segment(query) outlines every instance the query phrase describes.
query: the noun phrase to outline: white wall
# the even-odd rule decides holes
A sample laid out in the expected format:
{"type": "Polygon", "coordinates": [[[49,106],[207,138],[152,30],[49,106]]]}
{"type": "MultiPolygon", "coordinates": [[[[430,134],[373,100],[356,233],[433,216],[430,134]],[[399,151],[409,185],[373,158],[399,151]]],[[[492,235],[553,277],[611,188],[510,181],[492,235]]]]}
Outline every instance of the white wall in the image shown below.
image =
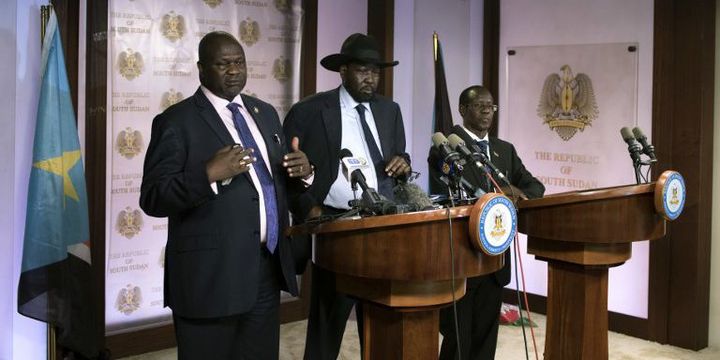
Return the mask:
{"type": "Polygon", "coordinates": [[[717,164],[720,157],[720,20],[720,0],[716,4],[715,71],[715,93],[714,110],[713,157],[715,165],[713,168],[712,211],[711,242],[711,262],[709,312],[709,346],[720,347],[720,180],[720,168],[717,164]]]}
{"type": "Polygon", "coordinates": [[[0,342],[0,359],[40,359],[46,356],[46,328],[44,324],[16,314],[17,284],[19,276],[24,228],[27,187],[32,157],[32,142],[39,89],[40,63],[39,6],[48,1],[34,0],[13,0],[4,2],[3,10],[0,14],[0,45],[3,50],[0,54],[0,84],[4,85],[0,103],[3,115],[0,120],[0,172],[0,216],[0,287],[5,295],[0,298],[0,342]]]}
{"type": "Polygon", "coordinates": [[[421,172],[421,177],[417,182],[421,187],[427,188],[427,154],[431,143],[434,94],[434,77],[432,39],[433,31],[437,32],[442,45],[449,97],[455,123],[460,124],[461,120],[457,109],[459,93],[469,85],[482,83],[482,14],[483,0],[447,0],[443,1],[425,0],[395,0],[395,58],[400,61],[394,73],[394,98],[400,104],[406,126],[407,150],[411,154],[413,170],[421,172]]]}
{"type": "Polygon", "coordinates": [[[317,60],[317,65],[316,88],[318,92],[324,91],[338,87],[341,81],[338,73],[327,70],[320,65],[320,60],[324,57],[331,54],[339,53],[343,42],[348,36],[354,33],[367,33],[367,1],[347,0],[318,0],[318,17],[317,60]]]}
{"type": "MultiPolygon", "coordinates": [[[[510,47],[525,46],[592,44],[638,42],[638,124],[647,134],[651,133],[653,30],[653,0],[606,0],[602,1],[584,0],[516,0],[501,2],[500,57],[500,74],[505,74],[506,49],[510,47]]],[[[633,244],[632,258],[620,267],[612,268],[609,275],[608,306],[609,310],[642,318],[647,318],[648,275],[649,261],[649,245],[647,241],[633,244]]],[[[528,292],[543,295],[547,292],[545,263],[523,256],[528,292]]],[[[500,112],[499,134],[501,138],[521,129],[510,129],[506,117],[508,112],[500,112]]],[[[505,76],[500,76],[499,105],[507,104],[507,87],[505,76]]],[[[535,159],[522,159],[531,171],[535,159]]]]}

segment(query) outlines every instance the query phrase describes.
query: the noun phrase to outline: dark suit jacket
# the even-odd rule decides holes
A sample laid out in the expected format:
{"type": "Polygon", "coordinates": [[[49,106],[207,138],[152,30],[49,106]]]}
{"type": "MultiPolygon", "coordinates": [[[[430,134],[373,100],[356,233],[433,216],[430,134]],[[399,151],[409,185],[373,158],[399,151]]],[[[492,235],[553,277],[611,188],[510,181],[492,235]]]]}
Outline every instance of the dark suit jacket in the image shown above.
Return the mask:
{"type": "MultiPolygon", "coordinates": [[[[228,186],[218,185],[218,195],[212,191],[206,172],[206,162],[221,148],[234,142],[229,132],[205,95],[199,88],[194,95],[172,106],[153,120],[151,140],[146,154],[140,201],[141,208],[150,216],[169,218],[164,284],[165,303],[176,315],[192,318],[220,317],[246,312],[254,303],[257,295],[260,255],[260,219],[258,209],[259,196],[248,173],[237,175],[228,186]]],[[[245,105],[255,119],[266,144],[275,184],[281,232],[289,224],[286,191],[286,173],[282,165],[282,157],[288,150],[275,139],[283,139],[283,133],[276,110],[271,105],[249,96],[242,95],[245,105]]],[[[289,239],[281,236],[276,251],[279,257],[284,277],[283,288],[294,294],[298,294],[289,239]]]]}
{"type": "MultiPolygon", "coordinates": [[[[311,164],[315,167],[315,176],[312,185],[306,190],[297,186],[290,186],[290,206],[293,213],[301,221],[306,218],[308,212],[315,206],[321,206],[337,176],[340,164],[339,154],[342,138],[339,87],[333,90],[316,94],[306,98],[292,107],[284,121],[284,128],[288,141],[293,137],[299,137],[301,148],[307,155],[311,164]]],[[[386,163],[397,155],[404,157],[410,165],[410,157],[405,151],[405,136],[401,112],[398,104],[377,94],[370,104],[380,140],[380,146],[386,163]]],[[[310,236],[298,236],[294,238],[293,250],[296,255],[297,273],[302,273],[311,254],[310,236]]]]}
{"type": "MultiPolygon", "coordinates": [[[[304,151],[315,168],[315,176],[312,186],[306,191],[299,191],[294,187],[291,192],[291,210],[303,219],[312,207],[322,204],[337,176],[340,162],[339,155],[342,137],[341,124],[341,113],[339,95],[339,88],[330,91],[319,93],[309,97],[294,105],[286,116],[284,123],[284,128],[287,138],[298,137],[300,141],[300,147],[304,151]]],[[[398,104],[377,94],[370,104],[380,140],[380,145],[385,161],[389,161],[396,155],[403,156],[410,163],[409,155],[405,151],[405,136],[401,112],[398,104]]]]}
{"type": "MultiPolygon", "coordinates": [[[[545,189],[544,185],[538,180],[526,169],[512,144],[494,137],[489,137],[490,161],[507,177],[510,183],[520,189],[530,198],[538,198],[543,196],[545,189]]],[[[464,168],[463,177],[476,188],[481,187],[481,182],[484,177],[484,171],[468,161],[464,168]]],[[[447,191],[445,185],[439,179],[442,174],[437,168],[436,164],[429,164],[430,184],[431,193],[445,194],[447,191]]],[[[505,287],[510,281],[510,248],[505,253],[505,264],[502,269],[493,274],[498,284],[505,287]]],[[[468,145],[475,142],[460,125],[455,125],[451,132],[458,135],[468,145]]],[[[468,279],[468,286],[472,286],[475,281],[468,279]]],[[[495,177],[496,182],[502,187],[501,181],[495,177]]]]}

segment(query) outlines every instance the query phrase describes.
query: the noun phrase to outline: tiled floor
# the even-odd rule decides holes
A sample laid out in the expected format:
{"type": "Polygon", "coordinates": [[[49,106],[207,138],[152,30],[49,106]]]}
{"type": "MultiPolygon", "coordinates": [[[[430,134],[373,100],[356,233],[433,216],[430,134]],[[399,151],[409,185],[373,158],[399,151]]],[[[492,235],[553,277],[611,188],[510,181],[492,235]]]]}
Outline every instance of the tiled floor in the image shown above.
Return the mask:
{"type": "MultiPolygon", "coordinates": [[[[649,359],[664,360],[715,360],[720,359],[720,348],[709,348],[696,352],[656,343],[611,332],[609,336],[609,358],[619,360],[645,360],[649,359]]],[[[304,345],[306,322],[301,321],[281,326],[280,360],[291,360],[302,359],[304,345]]],[[[520,327],[501,326],[498,342],[498,348],[495,359],[526,359],[522,331],[520,327]]],[[[339,360],[360,360],[355,321],[349,321],[347,326],[339,360]]],[[[176,359],[176,349],[168,349],[162,351],[124,358],[126,360],[165,360],[176,359]]],[[[542,354],[544,344],[545,328],[545,316],[534,314],[532,319],[539,325],[534,329],[538,350],[542,354]]],[[[526,333],[528,337],[529,359],[535,359],[529,332],[526,333]]]]}

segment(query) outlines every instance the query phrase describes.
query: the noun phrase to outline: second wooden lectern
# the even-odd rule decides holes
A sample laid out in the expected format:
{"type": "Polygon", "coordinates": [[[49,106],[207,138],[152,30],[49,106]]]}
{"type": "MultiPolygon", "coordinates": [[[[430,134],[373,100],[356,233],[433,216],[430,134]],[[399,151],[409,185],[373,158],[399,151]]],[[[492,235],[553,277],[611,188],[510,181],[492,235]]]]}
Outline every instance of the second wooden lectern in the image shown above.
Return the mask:
{"type": "Polygon", "coordinates": [[[607,307],[608,269],[622,264],[631,257],[632,242],[659,239],[665,234],[666,221],[656,210],[655,204],[658,190],[655,183],[550,195],[540,199],[524,201],[520,203],[518,226],[519,231],[528,235],[527,251],[538,259],[548,262],[547,326],[544,359],[608,359],[608,322],[607,307]]]}

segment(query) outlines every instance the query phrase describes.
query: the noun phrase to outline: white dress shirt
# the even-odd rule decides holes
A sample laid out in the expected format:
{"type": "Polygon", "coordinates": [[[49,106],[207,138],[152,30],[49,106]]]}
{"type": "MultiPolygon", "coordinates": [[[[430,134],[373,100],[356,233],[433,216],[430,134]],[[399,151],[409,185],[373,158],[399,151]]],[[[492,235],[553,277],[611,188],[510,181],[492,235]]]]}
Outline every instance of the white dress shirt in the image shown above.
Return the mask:
{"type": "Polygon", "coordinates": [[[490,158],[490,153],[489,136],[487,132],[484,137],[482,139],[462,125],[461,126],[466,133],[476,142],[481,141],[485,141],[487,142],[486,155],[489,160],[490,158]]]}
{"type": "MultiPolygon", "coordinates": [[[[376,143],[382,154],[377,128],[369,102],[357,103],[342,85],[340,86],[339,95],[341,118],[341,147],[350,150],[355,158],[364,158],[369,166],[362,170],[367,182],[368,186],[377,189],[378,180],[362,126],[360,116],[355,107],[361,103],[365,108],[365,119],[376,143]]],[[[331,186],[329,191],[323,203],[328,206],[340,209],[349,209],[348,201],[355,199],[350,183],[343,174],[342,165],[338,166],[338,175],[335,181],[331,186]]],[[[358,199],[362,193],[358,191],[358,199]]]]}
{"type": "MultiPolygon", "coordinates": [[[[223,98],[217,96],[202,85],[201,89],[212,105],[220,117],[223,123],[232,137],[235,143],[243,145],[238,132],[234,124],[232,113],[227,107],[230,102],[223,98]]],[[[259,149],[254,150],[259,151],[262,155],[269,172],[272,176],[272,170],[269,163],[267,148],[261,133],[254,119],[245,106],[239,93],[232,102],[240,105],[239,110],[245,119],[249,129],[259,149]]],[[[248,172],[259,197],[260,236],[261,243],[265,243],[267,239],[267,221],[265,211],[265,203],[261,184],[254,167],[258,164],[252,163],[248,172]]],[[[227,186],[232,180],[232,178],[221,181],[221,186],[227,186]]],[[[216,183],[211,183],[210,185],[215,193],[218,193],[216,183]]]]}

